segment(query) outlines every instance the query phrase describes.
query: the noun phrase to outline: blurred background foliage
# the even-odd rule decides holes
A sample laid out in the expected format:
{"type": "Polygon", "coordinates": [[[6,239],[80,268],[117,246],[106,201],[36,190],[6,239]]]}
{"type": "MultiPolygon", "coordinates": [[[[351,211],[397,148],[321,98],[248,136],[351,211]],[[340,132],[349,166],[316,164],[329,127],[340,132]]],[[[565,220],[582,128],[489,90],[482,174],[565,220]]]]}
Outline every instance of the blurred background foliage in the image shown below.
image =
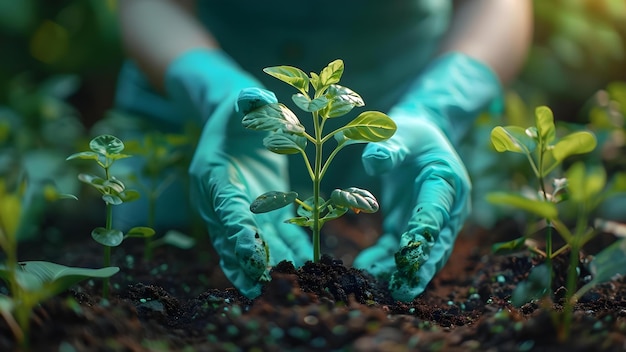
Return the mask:
{"type": "Polygon", "coordinates": [[[66,96],[70,103],[78,109],[83,119],[88,122],[98,119],[103,112],[110,107],[116,73],[121,62],[123,55],[120,44],[118,25],[116,21],[116,0],[0,0],[0,83],[0,105],[7,105],[11,106],[17,92],[24,93],[37,91],[40,85],[52,76],[65,75],[74,75],[78,80],[76,89],[66,96]]]}
{"type": "MultiPolygon", "coordinates": [[[[19,218],[24,216],[26,204],[43,194],[43,189],[52,183],[64,192],[72,192],[76,189],[63,179],[75,179],[76,172],[63,158],[84,146],[91,136],[88,130],[111,110],[117,73],[124,58],[116,15],[118,0],[0,0],[0,177],[2,188],[0,195],[0,224],[3,217],[19,218]],[[15,195],[25,204],[15,205],[15,195]]],[[[533,107],[544,104],[550,106],[558,120],[588,123],[602,129],[601,139],[612,142],[614,156],[623,154],[625,137],[623,120],[626,113],[626,85],[618,82],[626,82],[626,0],[534,0],[535,23],[534,40],[524,68],[510,89],[507,110],[508,118],[532,116],[533,107]]],[[[626,163],[619,156],[612,164],[621,170],[626,163]]]]}
{"type": "MultiPolygon", "coordinates": [[[[77,108],[87,125],[98,119],[111,106],[116,74],[123,58],[116,15],[117,0],[0,0],[0,105],[10,105],[12,91],[37,90],[37,85],[53,75],[66,74],[76,75],[80,80],[77,90],[67,97],[70,103],[77,108]]],[[[626,0],[534,0],[535,22],[534,42],[525,67],[514,88],[526,100],[550,104],[558,117],[560,109],[570,115],[577,113],[587,99],[610,82],[626,79],[626,0]]]]}
{"type": "Polygon", "coordinates": [[[534,19],[535,23],[533,44],[523,71],[515,87],[521,95],[539,97],[554,110],[557,117],[568,116],[572,118],[579,113],[586,101],[599,89],[604,89],[610,82],[626,80],[626,0],[534,0],[534,19]]]}

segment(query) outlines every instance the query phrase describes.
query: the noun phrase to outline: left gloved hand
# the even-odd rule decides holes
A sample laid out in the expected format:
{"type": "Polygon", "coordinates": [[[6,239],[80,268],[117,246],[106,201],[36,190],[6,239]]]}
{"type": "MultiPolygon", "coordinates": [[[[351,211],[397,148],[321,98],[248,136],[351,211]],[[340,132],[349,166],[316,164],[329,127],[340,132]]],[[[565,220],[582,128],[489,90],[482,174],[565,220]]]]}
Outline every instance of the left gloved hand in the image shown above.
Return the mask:
{"type": "Polygon", "coordinates": [[[381,208],[384,213],[383,234],[376,245],[363,251],[355,260],[354,266],[365,269],[375,275],[388,277],[394,298],[403,301],[410,301],[423,292],[426,286],[447,261],[453,248],[454,242],[470,211],[471,182],[463,163],[455,150],[455,146],[473,123],[474,117],[501,92],[499,81],[493,72],[482,63],[459,53],[451,53],[438,59],[416,80],[402,100],[388,113],[398,126],[396,134],[387,141],[367,144],[362,156],[365,169],[370,175],[380,175],[383,179],[383,193],[381,199],[381,208]]]}

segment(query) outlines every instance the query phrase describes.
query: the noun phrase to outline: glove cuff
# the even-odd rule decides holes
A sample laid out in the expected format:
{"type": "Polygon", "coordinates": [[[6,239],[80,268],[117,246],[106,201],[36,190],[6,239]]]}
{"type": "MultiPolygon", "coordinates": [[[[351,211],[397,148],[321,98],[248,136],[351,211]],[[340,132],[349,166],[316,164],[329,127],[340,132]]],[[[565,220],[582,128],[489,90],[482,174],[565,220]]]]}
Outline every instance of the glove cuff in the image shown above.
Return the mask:
{"type": "Polygon", "coordinates": [[[455,146],[465,135],[474,122],[476,117],[491,104],[502,99],[503,92],[501,84],[495,72],[483,63],[460,52],[451,52],[440,57],[431,63],[423,72],[409,87],[405,94],[389,113],[392,118],[395,114],[415,116],[415,111],[426,111],[421,116],[438,126],[455,146]]]}
{"type": "Polygon", "coordinates": [[[204,124],[209,117],[219,104],[232,104],[234,110],[236,100],[240,90],[244,88],[261,86],[256,79],[241,69],[226,53],[218,49],[199,48],[185,52],[173,61],[168,67],[165,74],[165,89],[168,96],[185,115],[185,118],[204,124]]]}

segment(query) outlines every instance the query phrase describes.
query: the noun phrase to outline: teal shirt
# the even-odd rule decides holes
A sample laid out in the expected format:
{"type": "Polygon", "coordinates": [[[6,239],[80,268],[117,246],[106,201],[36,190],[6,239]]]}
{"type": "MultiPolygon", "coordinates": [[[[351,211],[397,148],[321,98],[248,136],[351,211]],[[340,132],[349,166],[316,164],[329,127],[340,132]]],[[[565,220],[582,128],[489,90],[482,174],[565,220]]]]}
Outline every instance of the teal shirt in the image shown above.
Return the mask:
{"type": "MultiPolygon", "coordinates": [[[[345,71],[340,83],[360,94],[365,101],[367,110],[388,111],[436,54],[442,38],[449,26],[452,10],[451,0],[327,0],[305,1],[283,0],[253,1],[227,0],[198,0],[198,14],[201,21],[216,38],[223,50],[248,72],[257,77],[266,88],[275,92],[279,100],[292,108],[306,126],[309,117],[292,106],[290,97],[295,92],[293,88],[263,73],[263,67],[282,65],[296,66],[307,72],[318,72],[331,61],[339,58],[344,61],[345,71]]],[[[122,71],[116,99],[118,107],[145,116],[151,116],[165,125],[170,130],[175,127],[172,122],[182,121],[169,102],[151,90],[148,83],[133,65],[129,63],[122,71]]],[[[378,194],[379,180],[366,177],[360,162],[361,144],[342,149],[323,181],[326,191],[353,186],[366,188],[378,194]]],[[[292,189],[300,191],[310,189],[310,181],[304,172],[302,161],[293,156],[289,161],[292,189]]],[[[333,124],[346,124],[346,119],[333,119],[327,126],[328,130],[334,129],[333,124]]]]}
{"type": "MultiPolygon", "coordinates": [[[[449,26],[451,11],[451,0],[335,0],[301,1],[286,0],[253,1],[224,0],[199,2],[200,18],[228,54],[248,72],[254,75],[270,90],[275,92],[279,100],[292,108],[309,129],[307,115],[292,106],[290,96],[296,92],[293,88],[263,73],[263,67],[282,65],[296,66],[307,72],[318,72],[331,61],[340,58],[344,61],[345,69],[340,84],[351,88],[362,96],[366,104],[365,109],[386,112],[402,95],[406,88],[435,55],[442,38],[449,26]]],[[[365,175],[360,163],[361,144],[342,150],[325,176],[326,191],[353,186],[364,187],[376,193],[379,189],[379,180],[365,175]]],[[[310,182],[299,157],[292,157],[289,162],[292,187],[301,193],[310,188],[310,182]]],[[[327,131],[334,129],[333,123],[344,124],[347,120],[337,119],[326,125],[327,131]]]]}
{"type": "Polygon", "coordinates": [[[223,0],[219,1],[199,1],[199,15],[202,21],[213,34],[225,51],[247,71],[257,76],[266,87],[275,92],[280,100],[284,91],[288,97],[293,93],[288,87],[263,73],[262,69],[269,66],[288,65],[299,67],[306,72],[313,71],[317,72],[334,59],[343,58],[346,68],[341,84],[351,88],[361,94],[369,108],[385,111],[399,98],[406,87],[435,55],[442,37],[448,28],[451,14],[451,0],[327,0],[305,1],[284,0],[254,1],[223,0]]]}

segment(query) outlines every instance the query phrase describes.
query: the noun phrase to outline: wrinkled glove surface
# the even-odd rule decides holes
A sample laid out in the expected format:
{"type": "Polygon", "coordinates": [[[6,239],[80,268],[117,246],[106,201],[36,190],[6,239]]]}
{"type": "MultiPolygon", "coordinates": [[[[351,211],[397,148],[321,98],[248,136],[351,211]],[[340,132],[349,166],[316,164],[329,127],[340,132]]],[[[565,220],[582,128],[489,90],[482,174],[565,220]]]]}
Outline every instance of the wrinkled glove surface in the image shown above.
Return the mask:
{"type": "Polygon", "coordinates": [[[263,214],[252,214],[248,207],[256,197],[269,190],[288,191],[287,161],[285,156],[272,153],[264,147],[262,141],[265,134],[244,129],[240,121],[245,111],[236,112],[236,104],[244,111],[277,101],[273,93],[263,90],[249,96],[243,96],[237,104],[238,94],[243,88],[260,87],[260,83],[244,72],[220,51],[196,50],[187,53],[173,62],[166,73],[166,88],[169,95],[184,110],[204,124],[203,130],[190,167],[192,203],[205,221],[214,247],[220,257],[220,265],[227,278],[245,295],[252,298],[261,293],[261,282],[268,279],[268,267],[284,259],[292,261],[296,265],[301,265],[309,258],[312,251],[309,238],[301,228],[283,222],[292,215],[289,207],[263,214]]]}
{"type": "Polygon", "coordinates": [[[397,133],[387,141],[367,144],[362,156],[363,165],[370,175],[380,175],[383,179],[383,193],[381,197],[381,208],[384,213],[383,234],[377,244],[359,254],[353,265],[367,270],[376,275],[387,278],[394,298],[404,301],[410,301],[423,292],[427,285],[446,262],[451,253],[457,236],[470,212],[471,182],[463,162],[455,150],[455,146],[472,124],[476,115],[501,93],[500,83],[494,73],[483,64],[460,53],[450,53],[434,61],[409,89],[406,95],[388,114],[398,125],[397,133]]]}

